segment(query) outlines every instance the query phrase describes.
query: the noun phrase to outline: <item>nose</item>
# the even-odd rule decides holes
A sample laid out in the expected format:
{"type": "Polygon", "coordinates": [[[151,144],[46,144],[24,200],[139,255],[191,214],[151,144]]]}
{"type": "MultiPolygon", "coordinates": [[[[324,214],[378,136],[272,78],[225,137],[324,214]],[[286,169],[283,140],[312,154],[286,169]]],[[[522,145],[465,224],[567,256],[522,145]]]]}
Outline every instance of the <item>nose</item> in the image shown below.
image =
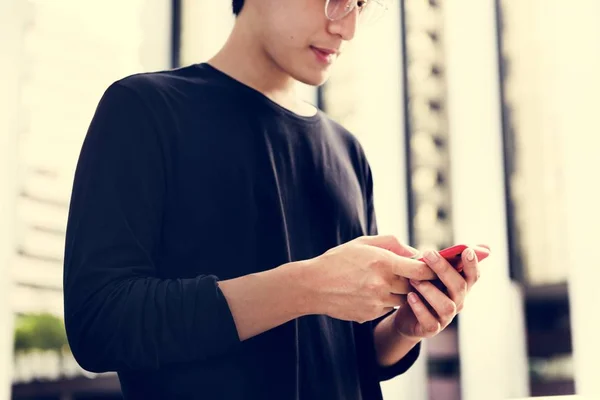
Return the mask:
{"type": "Polygon", "coordinates": [[[328,30],[330,34],[340,36],[343,40],[348,41],[352,40],[354,37],[356,32],[356,28],[358,23],[359,13],[358,7],[355,7],[350,13],[343,18],[338,20],[332,21],[329,20],[328,26],[328,30]]]}

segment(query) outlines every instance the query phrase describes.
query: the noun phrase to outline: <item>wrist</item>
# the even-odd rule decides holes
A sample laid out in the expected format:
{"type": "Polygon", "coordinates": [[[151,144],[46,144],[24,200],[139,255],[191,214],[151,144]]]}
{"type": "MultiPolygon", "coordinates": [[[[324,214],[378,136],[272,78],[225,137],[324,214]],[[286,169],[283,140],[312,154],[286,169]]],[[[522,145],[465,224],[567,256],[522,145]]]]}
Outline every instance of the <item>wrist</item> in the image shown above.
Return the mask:
{"type": "Polygon", "coordinates": [[[374,334],[374,339],[377,357],[379,365],[383,367],[388,367],[396,363],[408,354],[408,352],[421,342],[421,338],[412,337],[404,334],[396,328],[395,319],[395,312],[383,320],[375,327],[374,334]]]}
{"type": "Polygon", "coordinates": [[[294,318],[318,313],[319,302],[316,293],[315,283],[313,277],[314,276],[310,261],[303,261],[291,262],[266,272],[271,274],[274,281],[282,289],[280,293],[283,298],[289,300],[289,308],[294,312],[294,318]]]}
{"type": "Polygon", "coordinates": [[[421,342],[423,338],[415,336],[408,335],[402,331],[398,324],[398,320],[396,317],[395,313],[391,315],[385,320],[389,320],[389,324],[391,332],[398,338],[398,340],[402,341],[406,343],[415,345],[420,342],[421,342]]]}

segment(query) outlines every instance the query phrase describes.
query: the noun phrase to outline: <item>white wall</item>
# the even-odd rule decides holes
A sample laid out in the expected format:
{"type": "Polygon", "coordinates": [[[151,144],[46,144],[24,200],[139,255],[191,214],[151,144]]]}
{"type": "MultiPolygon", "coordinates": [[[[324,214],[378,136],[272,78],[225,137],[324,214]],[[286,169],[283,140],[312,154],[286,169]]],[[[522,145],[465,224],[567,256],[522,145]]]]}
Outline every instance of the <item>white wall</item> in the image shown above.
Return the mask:
{"type": "Polygon", "coordinates": [[[452,198],[455,239],[458,242],[490,244],[494,255],[482,265],[482,277],[471,293],[464,310],[460,316],[459,335],[462,399],[467,400],[492,400],[528,396],[528,373],[524,334],[524,319],[519,291],[510,283],[504,191],[503,149],[500,119],[500,96],[494,0],[462,0],[445,2],[445,28],[447,67],[450,140],[452,167],[452,198]]]}
{"type": "Polygon", "coordinates": [[[560,159],[562,151],[556,132],[556,115],[553,102],[556,96],[554,66],[555,41],[550,39],[556,34],[556,8],[548,0],[532,0],[522,1],[502,0],[502,11],[504,24],[503,39],[504,51],[508,59],[508,72],[505,82],[505,93],[514,129],[515,152],[514,157],[515,170],[511,179],[511,189],[515,207],[516,228],[519,232],[520,250],[527,281],[533,285],[560,283],[567,280],[568,271],[565,267],[565,259],[561,244],[565,239],[565,232],[561,213],[555,211],[564,209],[564,180],[560,159]]]}
{"type": "Polygon", "coordinates": [[[139,13],[142,40],[139,52],[139,57],[141,66],[144,71],[151,71],[169,69],[171,62],[171,46],[172,0],[143,0],[141,7],[141,13],[139,13]]]}
{"type": "Polygon", "coordinates": [[[182,0],[181,64],[186,65],[203,62],[215,55],[227,39],[235,21],[231,8],[231,1],[199,0],[182,0]]]}
{"type": "Polygon", "coordinates": [[[600,193],[597,174],[600,169],[600,121],[598,117],[598,96],[600,92],[600,46],[597,41],[600,36],[600,3],[596,0],[579,0],[575,2],[552,0],[546,6],[554,9],[556,21],[555,35],[547,39],[554,44],[555,79],[551,82],[556,92],[554,106],[557,133],[561,140],[563,152],[562,162],[565,185],[565,210],[564,217],[566,236],[563,251],[566,255],[566,268],[569,272],[569,288],[574,358],[576,393],[586,398],[595,399],[600,398],[600,377],[598,363],[600,356],[600,342],[597,337],[600,324],[600,314],[598,310],[598,283],[600,279],[600,261],[596,255],[598,246],[600,219],[600,193]]]}

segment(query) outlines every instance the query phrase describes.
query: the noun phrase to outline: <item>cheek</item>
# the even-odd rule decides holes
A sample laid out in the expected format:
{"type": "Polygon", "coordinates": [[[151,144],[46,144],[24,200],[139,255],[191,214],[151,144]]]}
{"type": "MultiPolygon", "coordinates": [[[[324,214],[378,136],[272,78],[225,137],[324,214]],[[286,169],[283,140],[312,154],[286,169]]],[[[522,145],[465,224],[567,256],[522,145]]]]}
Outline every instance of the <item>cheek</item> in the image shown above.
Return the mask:
{"type": "MultiPolygon", "coordinates": [[[[291,7],[279,7],[271,13],[264,22],[265,35],[264,39],[281,49],[288,48],[305,48],[310,44],[311,38],[323,36],[321,31],[325,29],[318,16],[324,13],[309,8],[291,7]]],[[[288,1],[276,0],[282,3],[288,3],[288,1]]],[[[302,1],[295,1],[295,3],[302,4],[302,1]]]]}
{"type": "Polygon", "coordinates": [[[294,46],[302,43],[303,29],[293,20],[286,23],[285,21],[279,21],[274,27],[271,37],[277,39],[277,41],[283,45],[288,46],[294,46]]]}
{"type": "Polygon", "coordinates": [[[308,45],[308,40],[298,29],[294,23],[287,24],[283,23],[277,23],[266,27],[264,42],[266,45],[268,51],[277,58],[287,58],[308,45]]]}

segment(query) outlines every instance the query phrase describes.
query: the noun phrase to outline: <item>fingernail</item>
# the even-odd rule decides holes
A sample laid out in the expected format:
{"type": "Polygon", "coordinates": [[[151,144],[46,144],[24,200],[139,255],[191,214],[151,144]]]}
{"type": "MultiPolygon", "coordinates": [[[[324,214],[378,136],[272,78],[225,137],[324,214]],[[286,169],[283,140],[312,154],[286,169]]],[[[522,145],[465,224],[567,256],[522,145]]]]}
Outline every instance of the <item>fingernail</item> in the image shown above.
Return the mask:
{"type": "Polygon", "coordinates": [[[437,252],[430,250],[425,253],[425,257],[428,261],[433,262],[437,260],[438,258],[437,252]]]}
{"type": "Polygon", "coordinates": [[[411,278],[410,283],[414,286],[418,286],[422,283],[420,281],[412,280],[411,278]]]}
{"type": "Polygon", "coordinates": [[[408,298],[409,302],[413,304],[417,303],[417,297],[415,293],[412,292],[408,294],[408,298]]]}
{"type": "Polygon", "coordinates": [[[475,254],[473,250],[469,248],[469,249],[466,250],[466,259],[469,261],[473,261],[475,258],[475,254]]]}

